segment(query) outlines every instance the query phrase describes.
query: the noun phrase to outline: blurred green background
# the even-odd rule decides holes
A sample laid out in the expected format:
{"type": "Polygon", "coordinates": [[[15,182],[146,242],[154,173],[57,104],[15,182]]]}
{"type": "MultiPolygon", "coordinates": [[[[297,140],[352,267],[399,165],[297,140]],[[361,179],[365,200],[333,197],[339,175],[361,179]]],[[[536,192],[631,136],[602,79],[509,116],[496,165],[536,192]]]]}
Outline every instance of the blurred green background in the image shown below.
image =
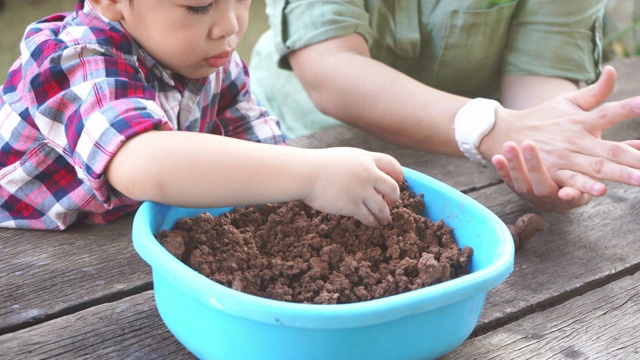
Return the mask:
{"type": "MultiPolygon", "coordinates": [[[[73,10],[77,0],[0,0],[0,6],[4,3],[4,9],[0,11],[0,84],[4,82],[8,70],[17,57],[19,52],[18,45],[27,24],[53,13],[73,10]]],[[[615,57],[636,56],[640,55],[640,0],[608,0],[604,26],[605,37],[604,42],[604,60],[610,60],[615,57]]],[[[268,27],[264,0],[253,0],[250,17],[250,24],[245,37],[241,43],[238,51],[245,61],[249,62],[251,49],[259,37],[268,27]]],[[[397,0],[401,1],[413,1],[411,0],[397,0]]]]}
{"type": "MultiPolygon", "coordinates": [[[[59,12],[72,11],[75,7],[77,0],[0,0],[0,3],[4,1],[4,9],[0,11],[0,84],[4,83],[8,70],[19,55],[19,42],[27,25],[32,22],[51,14],[59,12]]],[[[265,0],[252,0],[249,27],[243,40],[239,45],[238,51],[242,58],[248,63],[253,46],[261,34],[268,29],[268,23],[265,11],[265,0]]]]}

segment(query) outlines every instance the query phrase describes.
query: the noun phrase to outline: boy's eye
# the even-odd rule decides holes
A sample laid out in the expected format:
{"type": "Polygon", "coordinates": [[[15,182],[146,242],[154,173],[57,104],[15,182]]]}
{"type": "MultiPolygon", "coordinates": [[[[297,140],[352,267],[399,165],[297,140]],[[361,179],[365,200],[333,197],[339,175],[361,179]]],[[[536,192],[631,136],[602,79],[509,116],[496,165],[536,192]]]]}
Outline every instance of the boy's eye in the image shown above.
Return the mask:
{"type": "Polygon", "coordinates": [[[188,6],[187,9],[188,12],[197,15],[203,15],[208,13],[211,9],[213,4],[211,3],[205,6],[194,7],[192,6],[188,6]]]}

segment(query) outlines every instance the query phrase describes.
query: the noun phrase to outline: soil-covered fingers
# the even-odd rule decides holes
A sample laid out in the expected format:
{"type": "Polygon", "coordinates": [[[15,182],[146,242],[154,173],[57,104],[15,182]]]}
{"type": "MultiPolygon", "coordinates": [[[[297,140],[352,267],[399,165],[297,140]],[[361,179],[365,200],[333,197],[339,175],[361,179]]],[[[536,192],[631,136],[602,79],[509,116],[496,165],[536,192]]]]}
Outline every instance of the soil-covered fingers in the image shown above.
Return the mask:
{"type": "Polygon", "coordinates": [[[308,195],[303,199],[306,203],[320,211],[354,217],[367,225],[375,225],[388,222],[390,215],[389,208],[399,199],[400,193],[398,182],[394,177],[402,179],[403,173],[402,168],[394,158],[384,154],[376,153],[354,148],[332,148],[317,150],[319,163],[311,167],[315,175],[315,179],[308,195]]]}
{"type": "Polygon", "coordinates": [[[369,212],[372,216],[374,220],[373,222],[360,221],[370,226],[380,225],[385,225],[389,222],[391,218],[390,207],[385,200],[381,195],[376,193],[369,196],[364,199],[364,205],[369,212]]]}
{"type": "Polygon", "coordinates": [[[379,224],[383,224],[365,204],[363,203],[361,207],[357,213],[353,214],[353,217],[365,225],[373,227],[381,226],[379,224]]]}
{"type": "Polygon", "coordinates": [[[380,194],[389,206],[393,206],[398,201],[400,194],[398,183],[404,179],[404,173],[401,164],[396,159],[389,155],[381,153],[370,153],[378,169],[382,172],[374,187],[376,191],[380,194]]]}

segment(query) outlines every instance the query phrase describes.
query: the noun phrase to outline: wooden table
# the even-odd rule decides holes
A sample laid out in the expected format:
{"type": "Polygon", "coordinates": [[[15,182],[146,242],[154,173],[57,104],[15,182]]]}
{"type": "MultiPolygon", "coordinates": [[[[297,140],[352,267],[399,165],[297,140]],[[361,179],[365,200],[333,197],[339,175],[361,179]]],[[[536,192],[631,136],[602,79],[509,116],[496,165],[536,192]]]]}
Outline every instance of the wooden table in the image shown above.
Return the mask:
{"type": "MultiPolygon", "coordinates": [[[[538,236],[526,250],[516,253],[515,269],[507,280],[489,293],[479,323],[470,338],[445,359],[510,359],[514,358],[623,359],[640,358],[640,255],[640,189],[611,183],[607,196],[566,215],[545,214],[550,226],[546,232],[538,236]]],[[[150,269],[138,256],[131,244],[131,215],[106,226],[77,225],[63,232],[46,232],[0,229],[0,358],[15,359],[58,358],[146,359],[150,358],[189,359],[194,358],[166,329],[155,308],[150,269]]],[[[401,149],[374,139],[352,128],[339,127],[290,141],[292,145],[306,147],[355,146],[392,154],[406,166],[428,174],[457,188],[483,204],[509,224],[531,210],[501,182],[493,170],[470,164],[466,159],[454,159],[401,149]]],[[[640,57],[613,61],[620,77],[615,99],[640,94],[640,57]]],[[[633,121],[609,130],[604,137],[619,140],[640,137],[640,121],[633,121]]]]}

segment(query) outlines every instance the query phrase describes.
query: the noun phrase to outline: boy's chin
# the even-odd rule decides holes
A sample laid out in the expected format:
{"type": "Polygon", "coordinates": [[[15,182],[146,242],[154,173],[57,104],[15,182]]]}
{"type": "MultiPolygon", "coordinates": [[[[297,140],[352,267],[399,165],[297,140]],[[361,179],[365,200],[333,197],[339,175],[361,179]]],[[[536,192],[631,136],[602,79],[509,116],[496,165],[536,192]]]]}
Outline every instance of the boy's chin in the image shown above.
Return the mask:
{"type": "Polygon", "coordinates": [[[205,67],[207,68],[194,69],[190,69],[182,71],[166,70],[169,75],[174,79],[176,74],[180,77],[194,79],[206,78],[216,72],[220,68],[205,67]]]}

